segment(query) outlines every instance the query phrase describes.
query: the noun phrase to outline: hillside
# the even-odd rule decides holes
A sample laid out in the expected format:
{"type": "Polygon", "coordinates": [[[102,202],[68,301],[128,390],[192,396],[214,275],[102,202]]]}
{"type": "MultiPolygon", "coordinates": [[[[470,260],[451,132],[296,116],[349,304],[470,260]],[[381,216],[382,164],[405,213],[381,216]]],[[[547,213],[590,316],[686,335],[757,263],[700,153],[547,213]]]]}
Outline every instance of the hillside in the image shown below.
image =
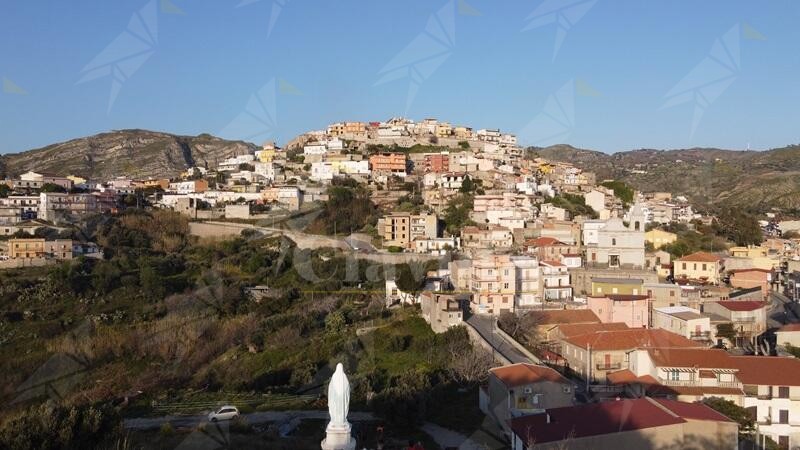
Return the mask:
{"type": "Polygon", "coordinates": [[[239,141],[228,141],[205,134],[197,136],[181,136],[144,130],[119,130],[73,140],[19,153],[0,156],[0,177],[17,175],[29,170],[35,170],[55,173],[61,175],[77,175],[94,180],[101,180],[116,176],[125,175],[137,178],[174,176],[193,165],[213,167],[220,161],[231,156],[253,151],[257,148],[251,144],[239,141]]]}
{"type": "Polygon", "coordinates": [[[610,178],[622,180],[642,191],[664,191],[686,195],[699,205],[708,207],[729,206],[755,211],[765,211],[774,208],[786,210],[800,210],[800,146],[790,146],[764,151],[740,151],[705,148],[670,150],[643,149],[610,154],[563,145],[544,148],[528,148],[529,156],[573,163],[578,167],[595,172],[599,180],[610,178]]]}

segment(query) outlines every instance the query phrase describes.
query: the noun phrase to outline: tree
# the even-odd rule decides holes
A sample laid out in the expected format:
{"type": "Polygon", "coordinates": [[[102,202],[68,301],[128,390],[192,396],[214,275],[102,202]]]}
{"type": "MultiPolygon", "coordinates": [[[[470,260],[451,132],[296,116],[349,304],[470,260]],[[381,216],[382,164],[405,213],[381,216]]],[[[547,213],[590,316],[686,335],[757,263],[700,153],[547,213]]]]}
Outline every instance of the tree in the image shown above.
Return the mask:
{"type": "Polygon", "coordinates": [[[752,416],[746,409],[735,404],[734,402],[720,398],[714,397],[703,399],[703,403],[732,420],[739,424],[739,434],[746,436],[752,435],[755,430],[755,422],[752,416]]]}
{"type": "Polygon", "coordinates": [[[493,358],[491,354],[481,347],[473,346],[469,339],[466,329],[462,325],[448,329],[442,336],[445,350],[448,356],[448,372],[454,381],[461,384],[472,384],[482,382],[488,377],[488,371],[493,365],[493,358]]]}
{"type": "Polygon", "coordinates": [[[614,191],[614,195],[622,201],[625,206],[633,202],[634,192],[633,188],[632,188],[625,183],[621,181],[613,180],[615,181],[608,181],[601,184],[603,186],[613,190],[614,191]]]}
{"type": "Polygon", "coordinates": [[[41,188],[39,192],[48,193],[64,193],[68,191],[63,187],[59,185],[52,183],[44,183],[41,188]]]}
{"type": "Polygon", "coordinates": [[[415,297],[424,288],[425,282],[426,269],[423,263],[412,262],[412,263],[397,265],[397,273],[395,281],[399,289],[404,292],[410,294],[415,297]]]}
{"type": "Polygon", "coordinates": [[[1,183],[0,184],[0,198],[6,198],[10,194],[12,190],[11,189],[7,184],[1,183]]]}
{"type": "Polygon", "coordinates": [[[740,246],[757,245],[763,241],[763,233],[756,217],[746,213],[740,209],[726,208],[719,213],[712,226],[712,229],[717,235],[722,236],[740,246]]]}

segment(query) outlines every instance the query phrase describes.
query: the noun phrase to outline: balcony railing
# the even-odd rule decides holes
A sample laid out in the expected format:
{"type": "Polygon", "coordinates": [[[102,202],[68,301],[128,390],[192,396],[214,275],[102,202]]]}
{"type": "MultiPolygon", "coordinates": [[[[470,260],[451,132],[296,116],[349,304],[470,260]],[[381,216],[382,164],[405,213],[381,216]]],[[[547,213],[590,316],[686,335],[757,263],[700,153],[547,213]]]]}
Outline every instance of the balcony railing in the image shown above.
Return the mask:
{"type": "Polygon", "coordinates": [[[690,332],[690,339],[708,339],[710,336],[710,331],[703,331],[699,332],[690,332]]]}
{"type": "Polygon", "coordinates": [[[665,379],[659,381],[665,386],[688,387],[709,387],[732,388],[742,388],[742,384],[738,382],[719,382],[709,385],[705,385],[700,382],[700,380],[671,380],[665,379]]]}
{"type": "Polygon", "coordinates": [[[615,363],[600,363],[596,364],[596,369],[599,370],[615,370],[620,369],[622,365],[619,361],[615,363]]]}

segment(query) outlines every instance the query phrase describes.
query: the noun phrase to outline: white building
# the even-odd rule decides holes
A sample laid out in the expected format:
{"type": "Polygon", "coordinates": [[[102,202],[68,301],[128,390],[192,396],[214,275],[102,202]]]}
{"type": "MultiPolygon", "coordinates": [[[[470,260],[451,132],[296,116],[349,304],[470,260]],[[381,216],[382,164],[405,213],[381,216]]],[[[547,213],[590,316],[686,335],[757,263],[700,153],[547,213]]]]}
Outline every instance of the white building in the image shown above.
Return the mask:
{"type": "Polygon", "coordinates": [[[652,309],[652,322],[653,328],[660,328],[682,336],[688,339],[708,342],[713,341],[714,336],[709,317],[701,314],[698,310],[682,306],[669,306],[667,307],[657,307],[652,309]]]}

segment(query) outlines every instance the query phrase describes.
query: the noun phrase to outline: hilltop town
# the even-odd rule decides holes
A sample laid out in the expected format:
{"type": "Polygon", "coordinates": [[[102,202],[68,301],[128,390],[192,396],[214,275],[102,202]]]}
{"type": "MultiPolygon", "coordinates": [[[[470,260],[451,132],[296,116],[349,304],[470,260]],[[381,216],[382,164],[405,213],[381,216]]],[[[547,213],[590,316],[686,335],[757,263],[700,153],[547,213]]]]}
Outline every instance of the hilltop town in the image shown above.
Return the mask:
{"type": "MultiPolygon", "coordinates": [[[[179,316],[197,295],[229,324],[197,329],[179,339],[183,345],[201,336],[224,336],[231,348],[208,348],[205,360],[160,380],[141,364],[131,364],[143,379],[126,381],[123,392],[98,385],[82,393],[96,402],[124,398],[125,406],[144,391],[140,406],[167,402],[164,386],[221,393],[213,402],[233,391],[254,392],[265,386],[310,409],[319,399],[317,370],[346,353],[361,375],[359,406],[375,413],[398,436],[423,432],[444,449],[441,427],[492,448],[531,449],[580,442],[586,445],[636,447],[641,435],[618,432],[648,430],[660,445],[690,437],[730,448],[744,441],[770,440],[783,447],[800,445],[800,294],[800,221],[783,212],[752,213],[693,204],[688,194],[644,190],[559,159],[546,159],[521,146],[514,135],[495,129],[477,129],[432,119],[393,118],[382,122],[340,122],[301,135],[287,144],[239,145],[223,158],[197,162],[171,177],[134,177],[121,173],[104,178],[32,169],[0,180],[0,287],[6,315],[0,325],[0,346],[7,352],[19,350],[19,338],[39,341],[29,362],[4,362],[8,382],[22,383],[49,350],[96,345],[91,362],[111,374],[113,358],[163,364],[171,350],[155,350],[110,343],[112,334],[122,342],[132,327],[179,316]],[[442,417],[441,402],[455,395],[473,420],[462,428],[442,417]],[[66,338],[69,325],[88,317],[92,328],[85,337],[66,338]],[[432,394],[437,384],[455,383],[463,390],[432,394]],[[625,423],[620,407],[643,419],[625,423]],[[413,409],[422,397],[428,402],[426,411],[413,409]],[[236,375],[218,367],[236,363],[236,375]],[[339,342],[335,348],[324,347],[326,338],[339,342]]],[[[272,397],[243,401],[239,408],[281,409],[272,397]]],[[[14,399],[20,390],[3,392],[14,399]]]]}

